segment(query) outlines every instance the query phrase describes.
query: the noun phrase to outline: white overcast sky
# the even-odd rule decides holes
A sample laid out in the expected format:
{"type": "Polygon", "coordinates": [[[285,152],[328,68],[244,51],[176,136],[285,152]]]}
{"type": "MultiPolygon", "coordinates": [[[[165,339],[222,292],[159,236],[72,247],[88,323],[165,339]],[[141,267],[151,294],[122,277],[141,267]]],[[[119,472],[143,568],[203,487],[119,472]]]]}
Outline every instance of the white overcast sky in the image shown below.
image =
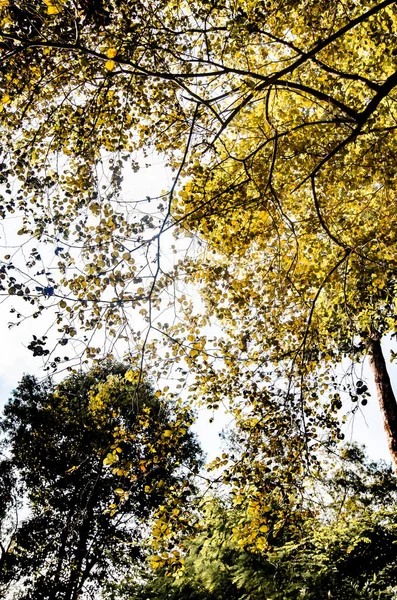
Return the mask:
{"type": "MultiPolygon", "coordinates": [[[[30,320],[16,328],[8,329],[7,323],[12,319],[8,311],[12,302],[8,301],[0,306],[0,336],[1,341],[0,360],[0,407],[2,406],[24,373],[34,374],[39,377],[43,375],[41,357],[33,357],[26,346],[32,335],[35,322],[30,320]]],[[[374,459],[382,458],[388,460],[388,451],[380,413],[377,403],[371,374],[368,365],[364,365],[363,374],[372,394],[367,406],[357,411],[354,417],[350,418],[345,427],[345,435],[347,440],[354,440],[366,445],[370,457],[374,459]]],[[[148,168],[143,168],[136,174],[132,174],[125,183],[125,198],[136,200],[149,196],[153,198],[170,188],[173,174],[162,164],[160,158],[152,157],[152,166],[148,168]]],[[[228,423],[228,417],[221,413],[217,414],[213,424],[208,423],[209,414],[202,410],[195,428],[209,460],[213,459],[219,450],[219,430],[228,423]]],[[[397,366],[392,365],[390,373],[397,389],[397,366]]],[[[386,341],[384,348],[387,359],[389,356],[390,342],[386,341]]],[[[0,244],[4,244],[4,235],[0,230],[0,244]]],[[[0,253],[4,255],[6,251],[0,248],[0,253]]],[[[44,328],[40,324],[40,332],[44,328]]]]}

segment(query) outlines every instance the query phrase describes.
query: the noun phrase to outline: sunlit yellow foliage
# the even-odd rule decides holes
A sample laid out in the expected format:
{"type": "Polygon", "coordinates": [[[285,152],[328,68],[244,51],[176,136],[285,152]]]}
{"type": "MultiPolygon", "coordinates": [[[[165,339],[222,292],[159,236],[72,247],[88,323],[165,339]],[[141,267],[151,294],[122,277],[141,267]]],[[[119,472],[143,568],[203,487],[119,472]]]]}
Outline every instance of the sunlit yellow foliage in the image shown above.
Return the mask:
{"type": "MultiPolygon", "coordinates": [[[[395,1],[285,0],[227,2],[111,1],[91,12],[85,2],[20,0],[20,13],[3,1],[0,57],[4,68],[0,84],[2,175],[1,217],[19,217],[20,249],[2,257],[0,280],[3,292],[26,301],[35,319],[48,308],[55,312],[54,327],[59,347],[68,345],[87,361],[115,351],[118,343],[147,369],[157,383],[169,376],[173,385],[168,392],[158,384],[157,400],[176,402],[186,387],[189,402],[215,411],[225,405],[237,427],[238,464],[230,452],[213,463],[214,470],[222,468],[237,498],[249,481],[259,493],[269,471],[285,487],[315,467],[315,451],[340,437],[338,413],[342,400],[357,402],[355,379],[340,381],[332,369],[344,356],[357,361],[365,353],[369,336],[390,333],[395,330],[396,234],[396,45],[397,11],[395,1]],[[132,173],[150,161],[153,149],[166,159],[176,179],[160,198],[125,198],[123,180],[128,164],[132,173]],[[170,229],[184,239],[170,248],[170,229]],[[31,249],[25,256],[25,239],[31,249]]],[[[122,380],[111,380],[91,393],[91,408],[99,423],[108,407],[109,390],[141,383],[130,371],[122,380]]],[[[180,407],[181,415],[159,432],[159,445],[177,448],[190,417],[180,407]]],[[[130,471],[118,450],[127,434],[120,429],[105,459],[108,468],[121,475],[130,471]]],[[[144,436],[151,423],[151,414],[140,411],[133,435],[144,436]]],[[[139,476],[146,477],[159,458],[148,447],[152,459],[139,463],[139,476]]],[[[48,359],[51,369],[72,359],[58,349],[48,359]]],[[[43,340],[34,339],[30,346],[37,355],[45,357],[43,340]]],[[[256,540],[266,523],[258,510],[256,540]]],[[[174,518],[169,508],[157,518],[167,523],[174,518]]]]}

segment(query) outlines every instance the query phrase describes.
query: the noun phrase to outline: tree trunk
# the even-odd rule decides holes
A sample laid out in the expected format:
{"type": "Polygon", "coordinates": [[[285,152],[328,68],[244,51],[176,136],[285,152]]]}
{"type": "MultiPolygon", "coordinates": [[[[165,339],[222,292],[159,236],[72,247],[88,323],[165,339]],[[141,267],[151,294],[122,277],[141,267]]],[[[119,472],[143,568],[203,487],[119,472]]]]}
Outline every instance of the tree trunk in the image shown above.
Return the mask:
{"type": "Polygon", "coordinates": [[[87,517],[84,518],[80,528],[78,541],[75,549],[73,559],[71,563],[71,572],[68,584],[68,588],[63,600],[77,600],[81,595],[83,586],[85,582],[83,578],[83,563],[87,558],[89,553],[88,548],[88,540],[92,523],[92,513],[90,511],[87,517]]]}
{"type": "Polygon", "coordinates": [[[379,335],[373,334],[368,341],[368,346],[370,363],[374,376],[378,399],[389,449],[395,473],[397,474],[397,402],[392,387],[385,360],[383,354],[379,335]]]}

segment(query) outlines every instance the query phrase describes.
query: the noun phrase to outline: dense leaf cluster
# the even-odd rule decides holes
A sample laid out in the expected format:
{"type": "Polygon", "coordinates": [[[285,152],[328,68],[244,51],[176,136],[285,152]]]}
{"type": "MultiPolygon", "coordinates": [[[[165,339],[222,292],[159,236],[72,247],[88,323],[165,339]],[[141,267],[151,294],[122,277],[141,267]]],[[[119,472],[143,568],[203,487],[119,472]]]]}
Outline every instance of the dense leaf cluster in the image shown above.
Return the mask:
{"type": "MultiPolygon", "coordinates": [[[[194,489],[192,477],[200,464],[200,452],[196,441],[186,428],[179,436],[174,422],[178,411],[161,403],[148,383],[138,385],[131,380],[131,373],[125,365],[106,364],[85,374],[75,374],[56,386],[50,382],[39,383],[34,377],[25,376],[5,408],[2,430],[6,437],[9,459],[1,463],[2,487],[4,499],[16,491],[16,477],[25,504],[19,524],[15,524],[8,548],[2,548],[2,569],[1,582],[12,590],[24,586],[17,598],[50,599],[56,597],[73,600],[94,592],[106,582],[119,578],[140,563],[143,557],[143,541],[148,534],[150,520],[158,507],[166,502],[169,495],[179,497],[187,505],[194,489]]],[[[2,526],[10,522],[5,510],[10,503],[5,501],[1,516],[2,526]]]]}
{"type": "MultiPolygon", "coordinates": [[[[284,600],[332,598],[337,600],[395,598],[397,557],[396,540],[396,485],[390,470],[383,465],[363,461],[363,454],[355,449],[348,449],[341,467],[329,471],[329,481],[323,481],[321,493],[317,497],[318,505],[312,502],[304,509],[290,503],[290,511],[283,509],[284,517],[280,525],[274,494],[268,494],[269,509],[267,516],[271,546],[265,551],[254,551],[241,544],[237,532],[247,518],[247,504],[232,506],[216,500],[209,502],[199,531],[188,544],[183,570],[173,575],[159,571],[149,576],[146,583],[139,587],[122,587],[120,597],[145,600],[242,600],[284,600]]],[[[311,500],[315,498],[313,488],[311,500]]]]}

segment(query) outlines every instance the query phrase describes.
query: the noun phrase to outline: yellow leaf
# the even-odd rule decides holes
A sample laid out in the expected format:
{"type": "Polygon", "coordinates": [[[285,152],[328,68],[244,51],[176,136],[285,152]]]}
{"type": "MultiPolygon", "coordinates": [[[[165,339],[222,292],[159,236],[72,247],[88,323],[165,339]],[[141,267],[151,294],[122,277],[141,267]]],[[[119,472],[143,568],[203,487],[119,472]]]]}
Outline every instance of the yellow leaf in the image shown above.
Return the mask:
{"type": "Polygon", "coordinates": [[[71,468],[66,471],[66,473],[72,473],[80,467],[77,466],[72,466],[71,468]]]}
{"type": "Polygon", "coordinates": [[[49,5],[47,11],[49,15],[56,15],[60,13],[62,11],[59,8],[53,5],[49,5]]]}
{"type": "Polygon", "coordinates": [[[160,556],[156,555],[151,558],[151,563],[150,563],[153,569],[157,569],[163,566],[164,564],[164,559],[160,556]]]}
{"type": "Polygon", "coordinates": [[[112,71],[115,67],[116,62],[112,60],[108,60],[105,64],[105,68],[109,71],[112,71]]]}
{"type": "Polygon", "coordinates": [[[106,53],[106,54],[109,59],[113,59],[117,54],[117,49],[115,48],[109,48],[106,53]]]}
{"type": "Polygon", "coordinates": [[[111,465],[118,461],[119,460],[118,456],[111,453],[108,453],[108,454],[104,460],[103,463],[106,467],[106,465],[111,465]]]}
{"type": "Polygon", "coordinates": [[[137,375],[134,371],[130,370],[129,370],[125,373],[124,377],[126,380],[132,383],[135,383],[137,380],[137,375]]]}

